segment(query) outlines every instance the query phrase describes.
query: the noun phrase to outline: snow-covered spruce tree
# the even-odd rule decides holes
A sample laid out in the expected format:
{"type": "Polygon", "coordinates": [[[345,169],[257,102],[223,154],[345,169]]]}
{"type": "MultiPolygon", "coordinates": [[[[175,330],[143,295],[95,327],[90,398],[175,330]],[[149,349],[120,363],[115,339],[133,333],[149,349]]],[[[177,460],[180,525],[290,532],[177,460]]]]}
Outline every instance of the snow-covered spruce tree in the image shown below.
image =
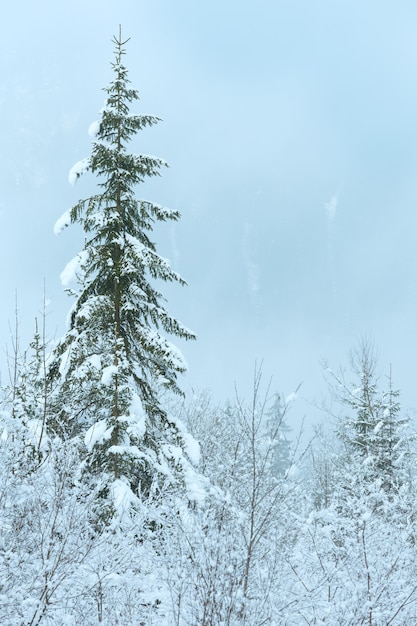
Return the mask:
{"type": "Polygon", "coordinates": [[[37,319],[35,319],[35,334],[26,351],[20,351],[18,312],[16,307],[15,331],[11,339],[13,348],[12,353],[8,355],[10,380],[9,385],[2,389],[3,396],[0,402],[0,406],[10,417],[9,424],[4,426],[3,435],[5,439],[13,439],[15,431],[20,433],[18,438],[22,445],[16,447],[15,467],[15,471],[21,470],[25,476],[36,470],[48,449],[48,439],[46,428],[50,415],[51,386],[47,373],[47,357],[49,350],[49,343],[46,337],[46,309],[44,300],[44,308],[42,316],[41,331],[37,319]]]}
{"type": "Polygon", "coordinates": [[[177,420],[169,418],[161,403],[160,391],[166,389],[181,393],[176,379],[187,368],[181,354],[166,338],[166,333],[187,339],[195,339],[195,335],[167,312],[164,298],[155,286],[156,279],[186,283],[157,252],[150,236],[155,221],[179,220],[179,213],[136,197],[135,188],[149,177],[159,176],[166,162],[153,156],[132,154],[127,149],[128,143],[141,130],[159,122],[156,116],[130,114],[130,105],[139,99],[138,92],[129,87],[128,73],[123,61],[126,43],[120,34],[112,39],[115,46],[114,78],[105,89],[106,100],[99,120],[90,127],[90,133],[94,136],[91,155],[74,166],[70,173],[70,183],[88,171],[98,178],[97,194],[81,200],[59,219],[54,229],[57,233],[71,223],[81,224],[85,234],[84,248],[63,272],[66,283],[75,275],[79,288],[71,293],[77,298],[70,314],[69,329],[56,348],[50,375],[61,381],[57,402],[61,408],[54,427],[62,436],[79,436],[85,443],[86,464],[90,472],[108,476],[106,494],[114,502],[124,495],[130,500],[138,493],[146,494],[165,480],[172,482],[188,473],[187,434],[177,420]]]}
{"type": "Polygon", "coordinates": [[[330,377],[333,400],[342,405],[342,411],[332,415],[339,419],[335,440],[325,439],[318,431],[312,454],[313,484],[310,515],[305,519],[298,518],[297,544],[288,561],[293,576],[291,614],[295,619],[284,623],[339,624],[350,626],[358,624],[409,624],[416,620],[417,588],[415,581],[416,554],[415,531],[416,525],[414,488],[412,476],[413,461],[408,439],[407,422],[401,415],[397,392],[393,387],[390,374],[388,391],[381,391],[377,374],[377,360],[371,344],[364,341],[352,355],[351,361],[353,376],[352,382],[343,372],[336,374],[327,368],[330,377]]]}
{"type": "Polygon", "coordinates": [[[339,419],[338,438],[342,445],[341,459],[345,468],[340,474],[350,477],[346,488],[356,490],[351,483],[351,469],[346,472],[346,468],[361,468],[361,480],[369,484],[377,481],[381,488],[388,493],[398,490],[408,479],[409,458],[407,440],[410,436],[408,429],[408,420],[400,415],[399,391],[394,389],[390,372],[388,391],[380,390],[377,372],[377,359],[372,345],[365,340],[351,356],[352,371],[355,376],[353,383],[347,382],[343,373],[336,374],[329,370],[331,390],[335,400],[343,406],[343,412],[339,419]]]}

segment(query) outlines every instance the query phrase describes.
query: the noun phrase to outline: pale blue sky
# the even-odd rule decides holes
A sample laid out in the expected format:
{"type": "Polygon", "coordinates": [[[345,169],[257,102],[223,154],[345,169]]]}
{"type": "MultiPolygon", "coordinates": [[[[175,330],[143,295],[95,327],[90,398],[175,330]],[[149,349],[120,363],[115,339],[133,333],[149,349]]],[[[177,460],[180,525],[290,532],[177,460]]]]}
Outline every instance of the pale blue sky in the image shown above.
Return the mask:
{"type": "MultiPolygon", "coordinates": [[[[403,389],[404,404],[415,405],[414,356],[416,350],[417,264],[417,5],[410,0],[395,3],[357,0],[190,1],[185,0],[77,1],[66,3],[29,0],[11,3],[4,9],[0,54],[1,167],[0,172],[0,250],[1,274],[0,345],[9,341],[8,320],[13,320],[14,294],[18,290],[22,334],[27,341],[41,305],[44,277],[50,302],[49,333],[62,333],[69,302],[58,280],[65,263],[82,247],[82,233],[67,231],[55,239],[52,226],[59,216],[92,188],[90,179],[69,187],[67,175],[71,165],[89,153],[88,127],[104,101],[101,89],[111,79],[112,37],[121,22],[126,36],[130,36],[127,59],[131,80],[142,96],[138,112],[158,114],[165,121],[139,138],[135,148],[168,159],[171,169],[138,193],[183,212],[179,225],[156,231],[159,249],[189,281],[188,289],[166,289],[171,311],[200,335],[196,345],[180,345],[191,368],[185,385],[211,387],[218,398],[233,394],[234,381],[245,392],[255,359],[265,359],[264,371],[278,389],[288,393],[303,380],[302,395],[311,402],[324,391],[319,361],[325,356],[337,367],[361,335],[371,335],[381,352],[381,370],[393,364],[394,382],[403,389]],[[325,207],[334,197],[332,217],[325,207]]],[[[298,411],[310,412],[307,404],[298,411]]]]}

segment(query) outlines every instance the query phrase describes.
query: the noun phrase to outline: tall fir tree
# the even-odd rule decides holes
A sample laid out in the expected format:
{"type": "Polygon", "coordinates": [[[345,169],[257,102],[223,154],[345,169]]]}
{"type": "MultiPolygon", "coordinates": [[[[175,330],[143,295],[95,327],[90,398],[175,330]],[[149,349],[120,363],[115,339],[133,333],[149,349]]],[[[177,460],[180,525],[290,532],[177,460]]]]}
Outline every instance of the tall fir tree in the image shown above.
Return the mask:
{"type": "Polygon", "coordinates": [[[54,231],[58,232],[71,223],[81,224],[85,234],[84,249],[67,266],[63,273],[66,281],[76,276],[79,289],[71,292],[77,298],[70,314],[69,329],[56,348],[51,373],[60,383],[57,401],[61,407],[54,427],[64,436],[81,436],[86,447],[86,466],[93,472],[107,476],[107,493],[117,501],[124,494],[129,499],[139,492],[146,493],[162,479],[171,482],[186,471],[188,460],[186,452],[187,435],[179,422],[168,416],[162,405],[160,392],[167,388],[179,394],[178,375],[187,369],[180,351],[165,337],[170,334],[188,340],[196,336],[166,311],[164,298],[154,285],[157,279],[186,285],[184,281],[158,253],[150,235],[156,221],[177,221],[181,214],[149,201],[135,198],[135,187],[149,177],[155,177],[166,164],[161,158],[129,153],[126,146],[139,131],[160,121],[156,116],[130,114],[130,105],[139,99],[138,92],[129,86],[128,73],[123,61],[127,40],[123,41],[119,30],[119,36],[113,38],[116,59],[112,65],[114,78],[105,89],[106,101],[99,120],[90,127],[90,134],[95,135],[90,156],[76,164],[70,172],[70,183],[88,171],[99,179],[97,193],[79,201],[58,220],[54,231]]]}

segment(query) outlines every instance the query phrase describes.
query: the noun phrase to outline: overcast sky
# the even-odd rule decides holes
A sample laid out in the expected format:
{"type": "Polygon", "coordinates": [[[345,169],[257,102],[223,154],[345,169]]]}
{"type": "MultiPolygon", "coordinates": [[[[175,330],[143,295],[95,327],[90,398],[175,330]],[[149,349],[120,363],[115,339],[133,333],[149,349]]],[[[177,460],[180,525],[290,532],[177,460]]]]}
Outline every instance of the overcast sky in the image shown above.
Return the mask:
{"type": "Polygon", "coordinates": [[[75,228],[55,237],[52,229],[59,216],[94,188],[91,179],[69,186],[67,173],[73,164],[89,154],[91,141],[86,131],[104,102],[102,88],[111,80],[112,38],[121,23],[128,42],[126,62],[133,85],[142,95],[136,113],[153,113],[165,121],[139,137],[135,149],[165,158],[172,167],[137,193],[182,212],[182,221],[155,231],[158,249],[188,281],[188,288],[166,288],[170,311],[199,335],[197,344],[180,344],[190,369],[183,386],[208,387],[218,399],[233,395],[234,382],[244,394],[251,380],[255,359],[264,360],[265,377],[273,376],[273,387],[288,394],[303,380],[297,412],[310,416],[309,402],[319,401],[324,388],[319,360],[326,357],[335,368],[346,362],[347,352],[364,336],[370,336],[378,347],[382,375],[393,365],[394,384],[403,390],[403,404],[414,407],[417,301],[417,4],[411,0],[393,3],[370,0],[212,0],[203,3],[192,0],[73,0],[69,2],[17,0],[3,8],[0,44],[0,117],[1,131],[0,204],[0,344],[10,344],[9,323],[13,324],[16,290],[23,343],[29,340],[42,304],[44,279],[47,287],[49,335],[62,334],[70,302],[58,280],[64,265],[82,248],[83,236],[75,228]]]}

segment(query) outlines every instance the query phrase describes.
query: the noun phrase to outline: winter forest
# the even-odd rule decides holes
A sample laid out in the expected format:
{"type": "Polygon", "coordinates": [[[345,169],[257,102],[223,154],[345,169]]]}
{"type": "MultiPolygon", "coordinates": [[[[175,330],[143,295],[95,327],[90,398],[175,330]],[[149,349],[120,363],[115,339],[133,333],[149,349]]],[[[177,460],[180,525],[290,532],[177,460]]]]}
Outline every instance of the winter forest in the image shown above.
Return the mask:
{"type": "Polygon", "coordinates": [[[80,176],[95,179],[96,193],[83,198],[56,220],[55,233],[64,238],[66,229],[78,229],[80,252],[62,269],[61,280],[71,302],[65,335],[51,340],[46,312],[36,320],[30,346],[20,345],[18,315],[9,360],[10,381],[2,381],[0,404],[0,451],[2,478],[0,485],[0,623],[6,626],[94,625],[149,626],[319,626],[397,626],[417,623],[417,490],[415,424],[403,407],[392,373],[379,370],[378,347],[367,337],[352,347],[349,369],[322,364],[329,392],[320,409],[324,417],[307,438],[291,425],[291,415],[297,411],[297,390],[287,396],[276,390],[260,362],[254,364],[252,387],[244,397],[237,390],[232,400],[220,406],[206,390],[183,394],[181,378],[187,367],[181,352],[197,335],[169,312],[163,286],[172,283],[179,290],[187,288],[185,280],[159,252],[155,226],[180,220],[179,212],[158,204],[158,198],[142,199],[141,186],[147,179],[160,176],[168,164],[160,157],[129,151],[135,136],[159,123],[159,117],[140,114],[139,94],[129,81],[128,42],[120,32],[113,40],[114,54],[100,118],[90,125],[91,153],[72,167],[69,180],[77,187],[80,176]]]}

